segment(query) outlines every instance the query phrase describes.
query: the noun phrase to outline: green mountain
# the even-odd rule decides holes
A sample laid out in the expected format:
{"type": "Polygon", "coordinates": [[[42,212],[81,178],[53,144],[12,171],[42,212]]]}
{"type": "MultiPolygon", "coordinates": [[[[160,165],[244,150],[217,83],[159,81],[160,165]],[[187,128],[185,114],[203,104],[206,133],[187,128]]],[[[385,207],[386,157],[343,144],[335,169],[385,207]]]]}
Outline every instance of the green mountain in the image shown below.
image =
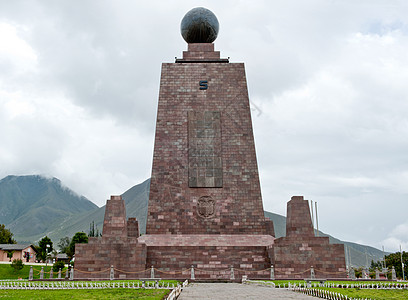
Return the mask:
{"type": "MultiPolygon", "coordinates": [[[[15,239],[20,242],[26,241],[35,242],[46,235],[52,239],[55,244],[64,236],[72,237],[77,232],[89,232],[91,222],[94,222],[100,232],[102,232],[105,206],[100,208],[85,198],[77,195],[67,188],[63,187],[58,179],[49,179],[39,176],[8,176],[0,181],[0,223],[4,223],[14,234],[15,239]]],[[[126,203],[127,217],[136,217],[139,223],[141,233],[145,234],[150,181],[150,178],[142,183],[134,186],[121,195],[126,203]]],[[[351,264],[355,266],[361,266],[372,260],[377,261],[381,259],[383,254],[380,250],[372,247],[349,242],[344,242],[324,233],[319,231],[319,236],[328,236],[331,243],[340,243],[345,244],[351,258],[351,264]]],[[[276,238],[286,235],[286,217],[265,211],[265,216],[274,222],[276,238]]]]}
{"type": "Polygon", "coordinates": [[[62,220],[66,220],[77,214],[91,211],[97,208],[95,204],[84,197],[78,195],[68,188],[63,186],[59,180],[55,178],[48,178],[36,175],[29,176],[8,176],[0,180],[0,222],[6,225],[13,233],[15,238],[20,241],[31,241],[42,237],[62,220]]]}

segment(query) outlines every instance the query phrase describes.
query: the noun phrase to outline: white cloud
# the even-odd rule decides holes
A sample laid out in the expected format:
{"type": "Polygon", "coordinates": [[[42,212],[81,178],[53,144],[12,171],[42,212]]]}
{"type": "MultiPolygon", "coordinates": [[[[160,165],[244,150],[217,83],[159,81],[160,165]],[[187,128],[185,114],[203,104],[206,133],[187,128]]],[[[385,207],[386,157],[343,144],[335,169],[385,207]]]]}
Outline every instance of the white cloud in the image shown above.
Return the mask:
{"type": "MultiPolygon", "coordinates": [[[[35,52],[31,46],[23,39],[19,36],[17,28],[9,24],[5,23],[0,23],[0,40],[2,41],[2,45],[0,48],[0,66],[2,66],[3,72],[1,73],[7,72],[9,76],[14,74],[12,73],[19,73],[28,72],[32,70],[36,65],[37,61],[37,56],[35,52]]],[[[24,27],[19,29],[24,31],[24,27]]]]}
{"type": "Polygon", "coordinates": [[[403,223],[399,224],[398,225],[390,231],[386,239],[384,239],[382,243],[387,251],[394,252],[400,251],[400,247],[401,245],[403,251],[408,251],[408,222],[403,223]]]}

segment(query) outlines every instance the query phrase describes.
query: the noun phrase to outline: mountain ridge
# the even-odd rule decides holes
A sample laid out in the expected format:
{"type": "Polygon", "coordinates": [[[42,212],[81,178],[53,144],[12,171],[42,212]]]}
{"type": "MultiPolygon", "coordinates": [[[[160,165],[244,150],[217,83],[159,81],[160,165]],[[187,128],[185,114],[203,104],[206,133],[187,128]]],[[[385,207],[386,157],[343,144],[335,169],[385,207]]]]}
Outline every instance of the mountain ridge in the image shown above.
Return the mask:
{"type": "Polygon", "coordinates": [[[28,175],[20,176],[10,175],[0,180],[0,222],[6,225],[14,234],[16,238],[40,235],[45,232],[51,223],[79,213],[93,210],[98,207],[85,197],[79,195],[67,187],[62,185],[61,181],[56,178],[50,178],[39,175],[28,175]]]}

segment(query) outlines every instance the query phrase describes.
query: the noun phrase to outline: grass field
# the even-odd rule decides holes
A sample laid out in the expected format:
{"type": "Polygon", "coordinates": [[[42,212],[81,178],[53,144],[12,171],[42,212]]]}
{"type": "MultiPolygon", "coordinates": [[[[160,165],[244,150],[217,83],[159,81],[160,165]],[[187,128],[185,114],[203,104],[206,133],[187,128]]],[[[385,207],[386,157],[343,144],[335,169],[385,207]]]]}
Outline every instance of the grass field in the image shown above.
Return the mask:
{"type": "Polygon", "coordinates": [[[349,297],[358,298],[368,298],[378,300],[404,300],[408,299],[408,290],[386,289],[382,290],[372,289],[363,289],[349,288],[345,289],[337,288],[321,288],[332,292],[339,293],[345,295],[349,297]]]}
{"type": "MultiPolygon", "coordinates": [[[[348,296],[348,297],[377,300],[408,300],[408,290],[392,289],[371,289],[349,288],[330,288],[320,287],[317,289],[322,289],[348,296]]],[[[384,281],[378,281],[380,282],[372,281],[326,281],[331,284],[348,285],[356,285],[360,284],[365,285],[370,284],[385,284],[394,283],[396,282],[384,281]]],[[[273,281],[265,281],[266,285],[271,282],[275,283],[276,287],[280,286],[281,287],[288,287],[289,282],[292,285],[296,284],[297,286],[301,285],[305,285],[306,282],[302,280],[275,280],[273,281]]]]}
{"type": "Polygon", "coordinates": [[[171,290],[155,289],[99,289],[101,290],[93,289],[83,289],[79,290],[0,290],[0,298],[3,299],[137,299],[162,300],[171,290]]]}
{"type": "MultiPolygon", "coordinates": [[[[30,266],[28,265],[24,265],[23,269],[16,271],[8,264],[0,264],[0,280],[11,279],[28,279],[29,277],[30,266]]],[[[41,266],[33,266],[33,278],[35,279],[39,279],[40,277],[41,266]]],[[[50,266],[45,267],[44,265],[44,272],[48,272],[44,274],[44,278],[49,278],[49,271],[51,270],[52,266],[48,265],[50,266]]],[[[64,279],[66,267],[62,272],[62,279],[63,277],[64,279]]],[[[54,272],[54,274],[53,278],[57,278],[58,274],[58,272],[54,272]]]]}
{"type": "MultiPolygon", "coordinates": [[[[370,284],[395,284],[398,282],[390,281],[326,281],[326,283],[333,284],[352,285],[356,285],[360,284],[365,285],[370,284]]],[[[274,282],[277,286],[279,283],[282,287],[285,283],[286,287],[290,282],[291,285],[295,284],[297,285],[301,284],[303,285],[307,282],[303,280],[274,280],[270,281],[264,281],[267,282],[274,282]]],[[[404,282],[404,283],[408,283],[408,282],[404,282]]]]}

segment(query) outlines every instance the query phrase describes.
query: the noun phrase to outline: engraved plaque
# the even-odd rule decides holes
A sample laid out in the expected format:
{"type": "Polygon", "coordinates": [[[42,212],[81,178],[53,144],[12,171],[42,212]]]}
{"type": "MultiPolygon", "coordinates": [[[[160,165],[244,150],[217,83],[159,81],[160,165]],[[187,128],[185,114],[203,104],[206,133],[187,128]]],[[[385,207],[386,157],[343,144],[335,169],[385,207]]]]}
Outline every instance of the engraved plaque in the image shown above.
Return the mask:
{"type": "Polygon", "coordinates": [[[217,111],[205,111],[201,112],[191,111],[188,114],[189,168],[189,187],[222,187],[223,182],[222,169],[222,160],[221,156],[222,152],[221,143],[221,114],[217,111]]]}
{"type": "Polygon", "coordinates": [[[210,196],[203,196],[199,198],[197,205],[197,211],[198,215],[204,218],[210,218],[214,216],[215,214],[215,200],[210,196]]]}

